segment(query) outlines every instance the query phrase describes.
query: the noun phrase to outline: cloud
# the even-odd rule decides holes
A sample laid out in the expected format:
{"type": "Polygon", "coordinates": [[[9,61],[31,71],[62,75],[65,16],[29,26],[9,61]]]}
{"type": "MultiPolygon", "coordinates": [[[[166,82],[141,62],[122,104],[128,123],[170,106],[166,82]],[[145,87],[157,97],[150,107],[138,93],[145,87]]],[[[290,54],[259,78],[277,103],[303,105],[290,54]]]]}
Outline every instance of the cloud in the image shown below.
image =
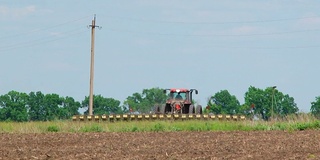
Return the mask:
{"type": "Polygon", "coordinates": [[[1,6],[0,7],[0,16],[2,17],[19,18],[23,17],[32,13],[36,12],[36,7],[33,5],[28,5],[30,6],[18,7],[13,8],[15,7],[1,6]]]}

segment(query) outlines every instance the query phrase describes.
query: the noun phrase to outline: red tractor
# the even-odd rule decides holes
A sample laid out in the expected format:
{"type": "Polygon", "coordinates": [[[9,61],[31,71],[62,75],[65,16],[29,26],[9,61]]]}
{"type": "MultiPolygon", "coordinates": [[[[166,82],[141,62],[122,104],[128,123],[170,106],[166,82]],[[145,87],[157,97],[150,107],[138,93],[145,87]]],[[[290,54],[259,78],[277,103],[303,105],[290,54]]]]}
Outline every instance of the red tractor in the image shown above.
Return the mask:
{"type": "Polygon", "coordinates": [[[167,94],[168,98],[166,101],[166,104],[164,104],[161,106],[156,106],[155,109],[155,113],[168,114],[202,114],[202,107],[201,105],[197,105],[196,108],[192,103],[192,94],[195,90],[195,94],[198,94],[198,91],[195,89],[178,89],[175,88],[171,89],[164,89],[164,93],[167,94]],[[168,95],[167,92],[167,91],[169,91],[168,95]]]}

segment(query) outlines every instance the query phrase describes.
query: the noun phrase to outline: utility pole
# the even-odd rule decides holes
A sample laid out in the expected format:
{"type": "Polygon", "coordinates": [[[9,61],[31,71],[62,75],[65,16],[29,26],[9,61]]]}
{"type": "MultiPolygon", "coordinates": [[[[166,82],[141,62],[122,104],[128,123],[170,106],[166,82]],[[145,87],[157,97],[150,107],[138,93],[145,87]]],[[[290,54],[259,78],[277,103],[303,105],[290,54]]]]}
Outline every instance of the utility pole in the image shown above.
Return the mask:
{"type": "Polygon", "coordinates": [[[273,107],[274,99],[274,92],[276,88],[276,86],[273,86],[272,89],[273,89],[272,92],[272,102],[271,115],[271,120],[273,120],[274,111],[273,107]]]}
{"type": "Polygon", "coordinates": [[[91,28],[91,55],[90,72],[90,87],[89,104],[89,115],[93,115],[93,89],[94,73],[94,44],[95,32],[95,28],[98,27],[98,28],[100,27],[95,25],[96,19],[96,15],[94,15],[94,19],[92,20],[92,24],[88,26],[91,28]]]}

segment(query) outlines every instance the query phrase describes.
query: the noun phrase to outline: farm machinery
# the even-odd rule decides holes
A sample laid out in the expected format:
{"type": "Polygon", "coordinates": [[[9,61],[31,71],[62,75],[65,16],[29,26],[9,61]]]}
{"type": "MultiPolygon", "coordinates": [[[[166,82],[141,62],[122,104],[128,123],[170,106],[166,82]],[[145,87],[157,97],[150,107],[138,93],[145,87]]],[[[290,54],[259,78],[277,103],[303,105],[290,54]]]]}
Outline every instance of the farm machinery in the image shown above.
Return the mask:
{"type": "Polygon", "coordinates": [[[173,88],[175,89],[164,89],[164,93],[166,94],[168,90],[169,91],[168,98],[166,101],[166,103],[160,106],[159,105],[155,106],[154,111],[154,113],[169,114],[202,114],[202,107],[201,105],[197,105],[196,108],[192,102],[192,93],[195,92],[195,94],[198,94],[198,90],[194,89],[189,89],[191,90],[185,89],[177,89],[173,88]]]}
{"type": "Polygon", "coordinates": [[[155,105],[153,109],[154,110],[147,114],[139,114],[130,112],[126,114],[120,114],[98,115],[77,115],[72,117],[73,121],[107,121],[111,122],[118,121],[123,121],[144,120],[189,120],[193,119],[202,120],[246,120],[245,116],[239,115],[226,115],[218,114],[220,115],[208,114],[203,114],[203,109],[201,105],[194,105],[192,97],[193,93],[198,94],[198,90],[194,89],[188,89],[182,88],[180,89],[174,88],[170,89],[164,89],[163,91],[167,96],[165,104],[159,105],[155,105]]]}

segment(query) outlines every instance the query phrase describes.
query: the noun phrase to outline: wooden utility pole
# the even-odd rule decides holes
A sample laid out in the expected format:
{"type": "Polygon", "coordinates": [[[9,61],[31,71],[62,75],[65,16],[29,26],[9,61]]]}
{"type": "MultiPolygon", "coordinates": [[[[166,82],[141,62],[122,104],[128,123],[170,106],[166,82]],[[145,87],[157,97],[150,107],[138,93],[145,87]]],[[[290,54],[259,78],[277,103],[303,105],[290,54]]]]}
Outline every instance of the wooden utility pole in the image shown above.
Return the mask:
{"type": "Polygon", "coordinates": [[[90,87],[89,104],[89,115],[93,115],[93,89],[94,73],[94,46],[95,32],[95,28],[98,27],[98,28],[100,27],[95,25],[96,19],[96,15],[94,15],[94,19],[92,21],[92,25],[89,25],[90,28],[91,26],[91,56],[90,73],[90,87]]]}
{"type": "Polygon", "coordinates": [[[276,88],[276,86],[273,86],[272,89],[273,89],[272,92],[272,103],[271,107],[272,105],[271,110],[271,120],[275,119],[274,118],[274,110],[273,106],[274,102],[274,92],[276,88]]]}

